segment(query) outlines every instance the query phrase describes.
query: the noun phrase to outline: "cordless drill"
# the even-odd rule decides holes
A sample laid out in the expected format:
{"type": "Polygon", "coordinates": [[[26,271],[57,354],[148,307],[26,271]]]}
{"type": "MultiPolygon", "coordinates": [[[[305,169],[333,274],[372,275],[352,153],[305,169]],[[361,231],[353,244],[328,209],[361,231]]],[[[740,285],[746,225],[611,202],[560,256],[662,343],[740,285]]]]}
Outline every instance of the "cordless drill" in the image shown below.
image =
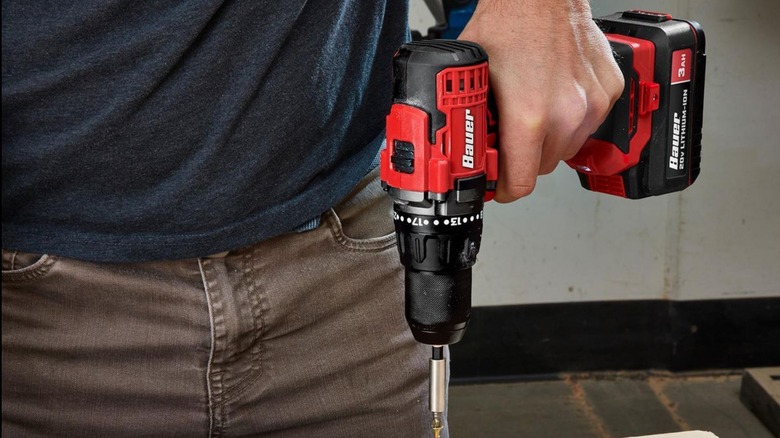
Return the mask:
{"type": "MultiPolygon", "coordinates": [[[[405,313],[415,340],[432,346],[430,400],[435,435],[441,430],[445,399],[445,364],[442,347],[461,341],[469,320],[471,305],[471,270],[480,247],[484,204],[493,198],[498,177],[498,151],[497,114],[489,92],[487,53],[478,45],[468,41],[426,40],[403,45],[396,53],[393,64],[393,102],[386,123],[387,147],[381,154],[381,181],[394,202],[393,216],[401,262],[405,268],[405,313]]],[[[703,31],[696,22],[674,19],[670,15],[644,11],[626,11],[595,20],[606,35],[625,78],[625,89],[606,120],[568,164],[576,170],[585,189],[635,199],[682,190],[693,183],[699,174],[705,56],[703,31]]]]}

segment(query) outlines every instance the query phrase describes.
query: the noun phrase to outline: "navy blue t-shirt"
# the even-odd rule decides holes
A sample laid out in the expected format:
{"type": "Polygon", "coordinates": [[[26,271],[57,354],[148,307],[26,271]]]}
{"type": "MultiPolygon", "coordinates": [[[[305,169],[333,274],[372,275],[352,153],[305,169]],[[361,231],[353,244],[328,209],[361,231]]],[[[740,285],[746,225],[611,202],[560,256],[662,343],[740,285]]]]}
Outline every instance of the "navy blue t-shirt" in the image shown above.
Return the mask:
{"type": "Polygon", "coordinates": [[[381,143],[381,132],[390,101],[392,54],[407,36],[407,1],[332,0],[139,2],[128,0],[91,0],[38,2],[2,0],[2,242],[3,248],[102,261],[134,261],[202,256],[247,245],[289,231],[337,203],[366,172],[381,143]]]}

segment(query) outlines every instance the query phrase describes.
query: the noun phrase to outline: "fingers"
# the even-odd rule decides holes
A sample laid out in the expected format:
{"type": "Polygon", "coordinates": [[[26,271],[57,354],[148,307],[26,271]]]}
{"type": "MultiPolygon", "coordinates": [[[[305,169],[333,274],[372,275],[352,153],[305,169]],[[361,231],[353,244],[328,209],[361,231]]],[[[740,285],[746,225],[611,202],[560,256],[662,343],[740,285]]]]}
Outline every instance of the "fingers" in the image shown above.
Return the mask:
{"type": "Polygon", "coordinates": [[[499,202],[510,202],[530,194],[535,188],[538,176],[551,173],[562,160],[572,158],[584,144],[588,136],[597,130],[623,91],[623,75],[613,58],[611,47],[604,35],[591,19],[587,2],[576,2],[582,9],[563,9],[555,14],[548,13],[557,6],[566,6],[555,2],[538,2],[540,15],[531,20],[527,14],[510,14],[513,3],[506,3],[501,10],[483,7],[480,14],[476,14],[460,37],[481,43],[490,54],[490,78],[499,112],[499,178],[495,199],[499,202]],[[511,29],[511,32],[495,32],[495,29],[511,29]]]}
{"type": "Polygon", "coordinates": [[[510,202],[530,194],[535,187],[537,176],[551,173],[561,161],[573,157],[584,143],[587,138],[604,120],[611,104],[611,100],[604,91],[587,92],[577,83],[570,87],[543,97],[538,103],[532,103],[529,96],[525,96],[525,105],[517,105],[513,102],[498,101],[500,142],[499,182],[496,193],[496,200],[503,203],[510,202]]]}
{"type": "Polygon", "coordinates": [[[499,104],[499,114],[503,114],[499,120],[500,145],[499,152],[499,179],[494,200],[501,203],[507,203],[528,195],[534,190],[542,155],[542,150],[541,146],[544,142],[546,134],[546,124],[544,118],[538,115],[517,113],[501,113],[502,109],[499,104]],[[514,147],[510,145],[532,145],[529,147],[514,147]]]}
{"type": "Polygon", "coordinates": [[[560,161],[574,155],[581,145],[576,143],[578,138],[577,134],[592,117],[588,112],[593,110],[589,105],[587,92],[578,84],[574,84],[556,95],[556,100],[550,114],[550,130],[542,147],[542,159],[538,170],[540,175],[549,174],[555,169],[560,161]]]}
{"type": "MultiPolygon", "coordinates": [[[[535,108],[536,114],[521,113],[508,120],[503,120],[500,127],[502,152],[500,168],[503,172],[500,177],[496,198],[499,202],[510,202],[531,193],[536,183],[536,176],[552,173],[561,161],[571,159],[584,144],[589,135],[593,134],[605,120],[614,104],[623,92],[624,84],[622,74],[609,53],[609,58],[597,68],[589,69],[587,80],[560,82],[555,83],[557,91],[544,96],[545,100],[529,106],[525,109],[535,108]],[[519,160],[529,160],[520,165],[519,160]],[[501,178],[506,180],[502,185],[501,178]]],[[[499,107],[499,115],[518,110],[517,105],[507,108],[499,107]]],[[[531,98],[526,95],[526,101],[531,98]]]]}

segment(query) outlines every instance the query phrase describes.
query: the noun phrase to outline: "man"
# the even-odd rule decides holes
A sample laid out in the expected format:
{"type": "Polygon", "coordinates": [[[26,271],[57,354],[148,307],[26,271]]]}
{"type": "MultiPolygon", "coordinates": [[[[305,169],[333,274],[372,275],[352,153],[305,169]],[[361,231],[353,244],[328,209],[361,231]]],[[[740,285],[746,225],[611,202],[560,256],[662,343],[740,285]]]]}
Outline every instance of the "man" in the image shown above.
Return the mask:
{"type": "MultiPolygon", "coordinates": [[[[39,3],[3,0],[3,432],[11,436],[425,436],[430,433],[427,406],[427,348],[413,342],[403,318],[401,273],[393,240],[388,201],[378,185],[374,160],[382,142],[383,120],[390,103],[391,56],[408,35],[406,2],[331,1],[229,2],[214,0],[153,4],[119,0],[39,3]]],[[[461,38],[481,43],[489,53],[502,137],[500,178],[496,199],[507,203],[531,193],[538,177],[573,155],[600,123],[622,90],[622,78],[584,0],[482,0],[461,38]]]]}

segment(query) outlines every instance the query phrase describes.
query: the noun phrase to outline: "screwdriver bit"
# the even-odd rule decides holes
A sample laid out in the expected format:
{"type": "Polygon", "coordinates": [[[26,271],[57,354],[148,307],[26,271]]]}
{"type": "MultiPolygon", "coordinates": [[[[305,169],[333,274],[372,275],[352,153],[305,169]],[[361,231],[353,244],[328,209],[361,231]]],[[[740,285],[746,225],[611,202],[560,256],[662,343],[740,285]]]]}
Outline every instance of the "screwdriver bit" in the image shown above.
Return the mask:
{"type": "Polygon", "coordinates": [[[432,413],[432,427],[435,438],[439,438],[443,425],[442,417],[445,409],[446,399],[446,363],[444,357],[443,346],[432,346],[432,357],[430,361],[430,388],[429,392],[430,410],[432,413]]]}

